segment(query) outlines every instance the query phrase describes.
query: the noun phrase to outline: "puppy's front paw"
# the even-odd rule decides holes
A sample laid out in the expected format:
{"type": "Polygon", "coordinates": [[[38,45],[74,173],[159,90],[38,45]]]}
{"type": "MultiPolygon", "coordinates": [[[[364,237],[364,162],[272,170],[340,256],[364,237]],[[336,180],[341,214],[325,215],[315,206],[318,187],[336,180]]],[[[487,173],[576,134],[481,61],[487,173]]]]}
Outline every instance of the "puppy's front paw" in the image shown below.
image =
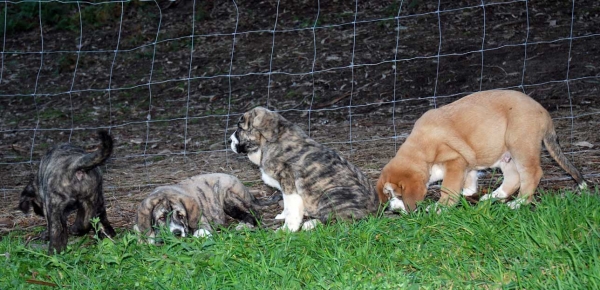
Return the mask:
{"type": "Polygon", "coordinates": [[[514,210],[518,209],[523,205],[527,203],[526,200],[526,199],[521,198],[517,198],[512,201],[508,202],[507,205],[508,207],[514,210]]]}
{"type": "Polygon", "coordinates": [[[293,221],[292,222],[288,222],[284,223],[284,225],[276,229],[278,230],[275,231],[283,231],[292,232],[296,232],[300,229],[301,223],[301,221],[297,222],[293,221]]]}
{"type": "Polygon", "coordinates": [[[448,210],[448,207],[446,206],[440,205],[439,203],[435,203],[426,207],[426,212],[429,213],[434,212],[439,215],[440,214],[443,212],[448,210]]]}
{"type": "Polygon", "coordinates": [[[251,229],[255,227],[251,224],[243,222],[240,222],[235,228],[236,231],[240,231],[246,229],[251,229]]]}
{"type": "Polygon", "coordinates": [[[281,220],[286,218],[286,212],[285,210],[283,211],[274,218],[277,220],[281,220]]]}
{"type": "Polygon", "coordinates": [[[482,196],[479,199],[480,202],[484,201],[489,200],[492,198],[491,194],[486,194],[482,196]]]}
{"type": "Polygon", "coordinates": [[[320,221],[316,219],[312,219],[312,220],[307,221],[303,223],[302,228],[303,231],[308,231],[312,230],[317,227],[317,226],[322,223],[320,221]]]}
{"type": "Polygon", "coordinates": [[[197,229],[193,234],[194,237],[209,237],[213,235],[210,232],[210,231],[203,229],[197,229]]]}

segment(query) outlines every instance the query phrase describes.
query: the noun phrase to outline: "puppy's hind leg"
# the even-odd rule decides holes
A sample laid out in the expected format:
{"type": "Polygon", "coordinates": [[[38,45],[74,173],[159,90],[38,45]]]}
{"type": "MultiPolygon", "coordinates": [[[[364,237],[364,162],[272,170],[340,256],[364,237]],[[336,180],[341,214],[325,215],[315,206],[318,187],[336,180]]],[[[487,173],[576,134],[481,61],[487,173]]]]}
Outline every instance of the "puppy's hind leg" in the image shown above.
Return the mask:
{"type": "Polygon", "coordinates": [[[74,223],[70,229],[70,233],[77,236],[82,236],[86,234],[90,231],[91,227],[91,220],[93,213],[93,206],[90,201],[86,200],[87,201],[82,202],[77,212],[76,219],[74,223]]]}
{"type": "Polygon", "coordinates": [[[97,215],[99,218],[103,228],[103,233],[109,237],[113,238],[116,234],[115,230],[113,228],[109,222],[107,216],[104,199],[102,195],[99,198],[98,206],[97,211],[97,215]]]}
{"type": "MultiPolygon", "coordinates": [[[[49,254],[54,254],[55,250],[58,253],[62,252],[67,246],[68,239],[67,222],[65,212],[65,207],[64,203],[59,201],[52,203],[51,197],[50,199],[46,200],[46,204],[45,204],[47,216],[46,216],[48,227],[49,244],[48,249],[49,254]]],[[[54,199],[58,199],[57,194],[51,193],[54,199]]]]}
{"type": "Polygon", "coordinates": [[[500,167],[503,173],[503,181],[501,185],[490,194],[486,194],[481,197],[479,201],[484,201],[491,198],[505,200],[517,191],[520,185],[520,180],[519,173],[517,169],[516,164],[514,160],[510,160],[509,162],[501,162],[500,167]]]}
{"type": "Polygon", "coordinates": [[[518,196],[518,198],[508,203],[508,206],[513,209],[519,208],[521,204],[528,204],[533,200],[533,196],[543,174],[540,164],[540,158],[539,147],[536,152],[535,150],[525,151],[529,154],[522,154],[525,156],[517,156],[513,155],[513,160],[515,163],[520,179],[520,190],[518,196]],[[534,151],[535,155],[529,153],[534,151]]]}
{"type": "Polygon", "coordinates": [[[228,194],[233,199],[225,201],[224,210],[226,214],[235,219],[251,225],[256,226],[260,220],[260,214],[248,201],[244,200],[233,193],[228,194]]]}
{"type": "Polygon", "coordinates": [[[478,172],[476,170],[472,170],[467,173],[467,174],[465,178],[464,186],[462,191],[462,195],[466,196],[470,196],[474,195],[477,191],[477,183],[478,175],[477,177],[478,172]]]}

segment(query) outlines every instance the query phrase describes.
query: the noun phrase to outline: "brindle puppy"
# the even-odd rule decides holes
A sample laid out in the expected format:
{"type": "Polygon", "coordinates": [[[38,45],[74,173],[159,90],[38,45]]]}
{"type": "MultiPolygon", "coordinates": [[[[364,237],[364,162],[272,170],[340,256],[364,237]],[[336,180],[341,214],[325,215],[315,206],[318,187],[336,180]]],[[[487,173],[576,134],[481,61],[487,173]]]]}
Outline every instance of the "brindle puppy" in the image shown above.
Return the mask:
{"type": "Polygon", "coordinates": [[[38,172],[22,192],[20,200],[19,207],[26,214],[32,205],[36,214],[46,217],[49,240],[49,253],[60,252],[66,248],[68,238],[67,227],[67,217],[70,212],[77,210],[76,220],[70,230],[72,234],[80,236],[88,233],[91,228],[90,218],[99,217],[105,233],[111,237],[116,234],[107,218],[104,198],[102,190],[102,176],[99,167],[112,154],[113,142],[111,136],[105,131],[98,132],[101,145],[99,149],[91,153],[86,153],[82,148],[69,144],[63,144],[53,147],[41,160],[38,172]]]}
{"type": "Polygon", "coordinates": [[[191,234],[196,237],[211,235],[213,230],[211,225],[224,225],[226,221],[226,215],[256,227],[260,218],[260,214],[256,209],[276,203],[282,198],[279,194],[268,200],[256,200],[239,179],[230,175],[217,173],[194,176],[185,180],[178,184],[158,187],[144,199],[138,207],[137,220],[133,230],[147,234],[149,243],[154,243],[157,229],[164,227],[176,236],[183,237],[191,234]]]}
{"type": "Polygon", "coordinates": [[[358,168],[340,156],[337,152],[318,143],[306,135],[297,125],[293,124],[278,114],[261,107],[257,107],[245,113],[238,122],[237,129],[231,136],[231,147],[234,152],[247,155],[251,162],[259,166],[264,183],[283,191],[284,212],[276,218],[285,219],[283,229],[297,231],[302,224],[302,229],[311,229],[319,222],[328,222],[331,218],[352,219],[359,219],[378,211],[379,199],[370,181],[358,168]],[[301,224],[305,214],[311,220],[301,224]]]}

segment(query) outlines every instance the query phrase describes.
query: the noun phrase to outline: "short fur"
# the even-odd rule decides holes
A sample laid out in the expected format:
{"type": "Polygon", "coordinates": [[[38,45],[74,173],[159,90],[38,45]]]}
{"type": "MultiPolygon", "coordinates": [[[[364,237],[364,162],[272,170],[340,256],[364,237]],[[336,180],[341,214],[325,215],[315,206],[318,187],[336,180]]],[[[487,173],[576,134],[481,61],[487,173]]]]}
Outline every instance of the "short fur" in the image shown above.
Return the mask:
{"type": "Polygon", "coordinates": [[[581,174],[566,157],[559,146],[554,127],[549,113],[538,103],[527,95],[516,91],[502,90],[494,90],[475,93],[440,108],[428,111],[416,122],[412,131],[395,156],[383,169],[376,187],[380,198],[384,201],[390,200],[393,208],[408,211],[416,210],[416,202],[424,200],[429,183],[443,179],[439,204],[444,205],[452,205],[456,203],[460,189],[465,196],[476,193],[477,179],[476,171],[487,168],[501,167],[504,177],[503,184],[490,195],[484,195],[482,199],[492,197],[504,200],[520,188],[519,198],[509,205],[513,208],[532,201],[532,196],[542,176],[540,157],[542,141],[550,154],[564,170],[574,178],[581,188],[586,188],[586,183],[581,174]]]}
{"type": "Polygon", "coordinates": [[[58,145],[49,150],[41,160],[38,172],[22,192],[19,205],[20,209],[26,214],[32,206],[36,214],[46,217],[49,241],[49,253],[64,251],[67,244],[68,236],[66,223],[68,214],[77,209],[76,220],[70,230],[72,234],[81,236],[87,234],[91,228],[90,218],[99,217],[105,233],[112,237],[115,233],[107,218],[102,187],[102,174],[98,167],[108,159],[112,153],[113,143],[111,136],[105,131],[99,131],[98,135],[101,142],[100,148],[92,153],[86,153],[82,148],[69,144],[58,145]]]}
{"type": "Polygon", "coordinates": [[[304,214],[311,219],[302,226],[307,229],[314,227],[316,221],[327,222],[332,218],[351,219],[360,219],[378,211],[379,200],[373,187],[366,176],[355,166],[343,158],[335,151],[322,145],[310,138],[297,126],[276,113],[261,107],[257,107],[243,114],[237,125],[237,129],[231,136],[233,152],[247,154],[250,161],[259,166],[264,183],[282,190],[284,202],[284,212],[277,217],[285,219],[284,229],[296,231],[300,228],[304,214]]]}
{"type": "Polygon", "coordinates": [[[153,243],[158,229],[163,226],[176,236],[186,236],[192,234],[196,236],[209,235],[213,230],[211,225],[224,225],[226,221],[226,215],[256,227],[260,218],[259,208],[273,204],[282,199],[280,195],[264,201],[256,200],[239,179],[231,175],[215,173],[194,176],[174,185],[162,186],[158,187],[144,199],[138,207],[136,224],[134,229],[147,235],[149,242],[153,243]]]}

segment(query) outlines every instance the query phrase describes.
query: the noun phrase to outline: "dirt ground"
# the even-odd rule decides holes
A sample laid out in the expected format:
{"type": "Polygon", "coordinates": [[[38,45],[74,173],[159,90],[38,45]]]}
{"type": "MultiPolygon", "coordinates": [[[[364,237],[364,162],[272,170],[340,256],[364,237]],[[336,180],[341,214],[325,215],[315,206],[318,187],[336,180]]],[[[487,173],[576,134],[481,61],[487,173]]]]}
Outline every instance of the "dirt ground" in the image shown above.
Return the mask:
{"type": "MultiPolygon", "coordinates": [[[[375,181],[381,168],[391,159],[417,119],[426,110],[449,103],[471,92],[496,88],[520,89],[539,101],[552,114],[563,149],[591,183],[598,184],[600,169],[598,126],[600,122],[600,1],[577,1],[573,9],[570,1],[487,1],[483,8],[480,1],[441,1],[438,14],[438,1],[404,1],[399,14],[397,1],[319,1],[247,1],[197,1],[182,1],[176,6],[160,11],[154,3],[104,4],[104,19],[97,23],[83,23],[83,31],[44,26],[41,37],[39,26],[25,32],[7,33],[4,44],[0,88],[0,235],[13,230],[30,230],[45,223],[43,219],[16,211],[19,195],[38,164],[41,155],[54,144],[70,141],[93,149],[98,128],[108,128],[115,139],[114,155],[103,169],[109,219],[116,228],[132,228],[136,206],[152,188],[201,173],[222,172],[236,175],[260,198],[276,192],[261,182],[258,168],[229,149],[227,141],[241,113],[259,104],[281,112],[285,117],[301,125],[314,139],[337,149],[375,181]]],[[[575,183],[544,151],[541,190],[572,189],[575,183]]],[[[488,171],[479,184],[484,191],[498,183],[498,175],[488,171]]],[[[271,220],[281,208],[274,207],[264,218],[271,220]]],[[[66,9],[78,9],[75,4],[63,4],[66,9]]],[[[429,192],[435,198],[436,187],[429,192]]]]}

